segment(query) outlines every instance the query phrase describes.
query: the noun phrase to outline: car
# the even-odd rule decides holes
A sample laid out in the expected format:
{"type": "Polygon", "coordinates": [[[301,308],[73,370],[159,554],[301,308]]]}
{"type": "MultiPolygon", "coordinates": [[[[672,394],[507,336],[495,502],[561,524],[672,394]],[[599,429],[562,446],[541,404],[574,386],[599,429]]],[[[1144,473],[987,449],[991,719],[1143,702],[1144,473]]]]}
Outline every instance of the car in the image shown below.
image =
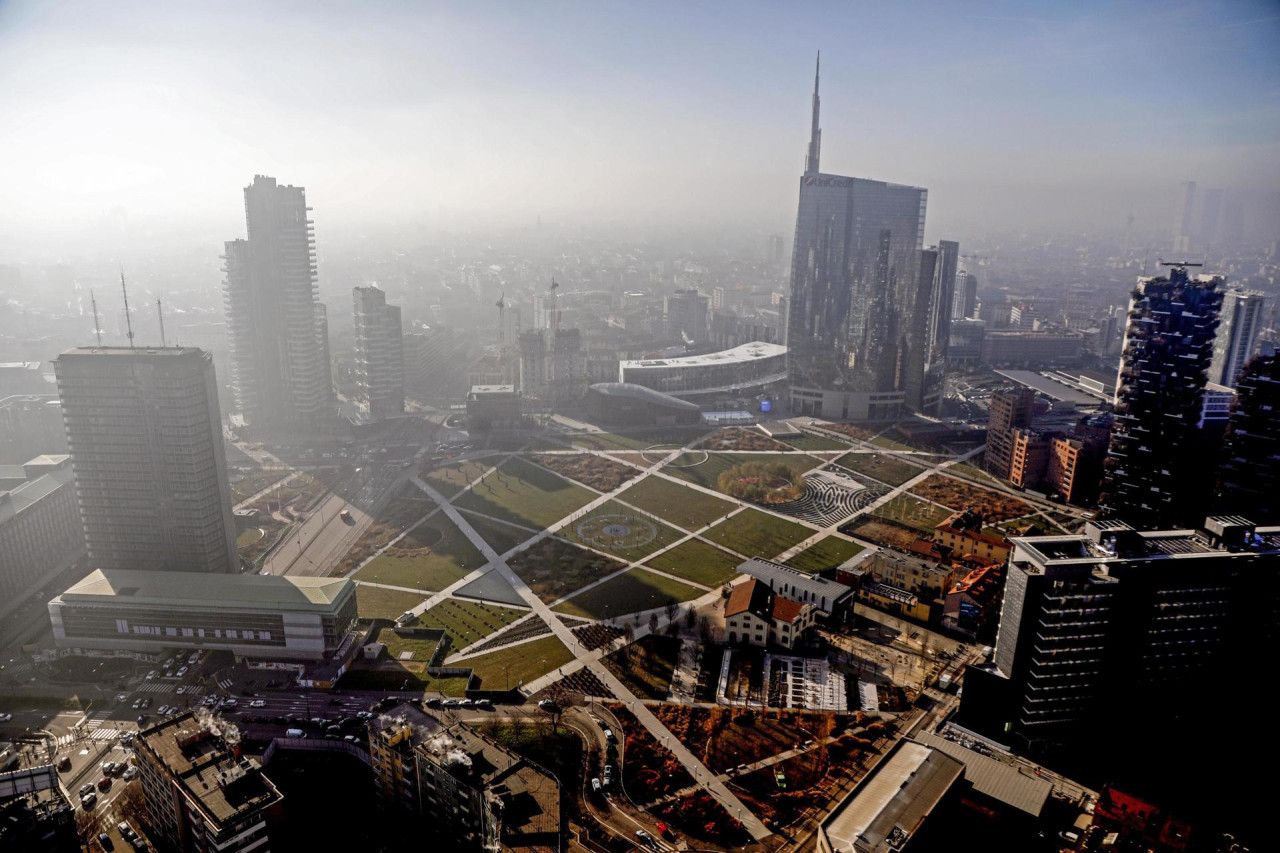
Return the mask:
{"type": "Polygon", "coordinates": [[[492,701],[488,699],[482,698],[474,701],[474,706],[483,709],[492,709],[493,705],[492,701]]]}
{"type": "Polygon", "coordinates": [[[97,793],[91,790],[89,793],[84,795],[80,798],[81,806],[84,810],[91,810],[96,805],[97,799],[97,793]]]}
{"type": "Polygon", "coordinates": [[[342,521],[349,524],[354,523],[353,516],[349,510],[343,509],[345,510],[340,511],[339,516],[342,521]]]}
{"type": "Polygon", "coordinates": [[[98,781],[96,786],[98,790],[104,792],[110,789],[113,781],[110,776],[104,776],[98,781]]]}
{"type": "Polygon", "coordinates": [[[189,688],[185,685],[181,685],[176,689],[175,694],[178,695],[182,695],[186,693],[189,688]]]}
{"type": "Polygon", "coordinates": [[[599,793],[601,790],[601,782],[599,778],[592,778],[591,781],[592,788],[594,792],[599,793]]]}
{"type": "Polygon", "coordinates": [[[311,723],[317,725],[322,725],[326,723],[326,718],[322,717],[312,717],[310,720],[311,723]]]}
{"type": "Polygon", "coordinates": [[[352,735],[347,735],[342,739],[349,743],[354,743],[358,740],[356,736],[352,735]]]}
{"type": "Polygon", "coordinates": [[[188,657],[187,662],[188,665],[193,665],[197,663],[199,659],[199,653],[193,653],[188,657]]]}
{"type": "Polygon", "coordinates": [[[446,708],[453,708],[460,707],[461,703],[461,700],[453,698],[446,699],[440,704],[446,708]]]}
{"type": "Polygon", "coordinates": [[[86,783],[78,789],[78,796],[82,798],[94,793],[94,783],[86,783]]]}
{"type": "Polygon", "coordinates": [[[117,830],[122,837],[127,841],[132,841],[132,838],[136,836],[136,832],[132,828],[127,822],[122,821],[117,824],[117,830]]]}
{"type": "Polygon", "coordinates": [[[371,712],[362,710],[355,713],[356,718],[360,720],[369,720],[374,716],[371,712]]]}
{"type": "Polygon", "coordinates": [[[12,713],[0,713],[0,723],[12,721],[12,713]]]}
{"type": "Polygon", "coordinates": [[[673,841],[677,838],[674,832],[668,825],[660,821],[655,823],[655,827],[662,837],[670,841],[673,841]]]}
{"type": "Polygon", "coordinates": [[[558,710],[558,707],[555,702],[549,699],[543,699],[538,702],[538,708],[551,712],[558,710]]]}
{"type": "Polygon", "coordinates": [[[150,697],[144,697],[141,701],[141,705],[140,707],[145,710],[151,707],[152,701],[150,697]]]}
{"type": "Polygon", "coordinates": [[[337,725],[331,725],[326,728],[326,734],[337,735],[341,735],[341,727],[337,725]]]}
{"type": "Polygon", "coordinates": [[[611,729],[607,727],[603,727],[602,731],[607,741],[611,742],[615,742],[616,738],[614,734],[611,729]]]}
{"type": "Polygon", "coordinates": [[[636,831],[635,835],[644,844],[652,849],[658,849],[658,846],[653,836],[645,830],[641,829],[636,831]]]}
{"type": "Polygon", "coordinates": [[[136,737],[136,733],[131,731],[125,731],[120,738],[120,742],[122,746],[130,746],[136,737]]]}
{"type": "Polygon", "coordinates": [[[121,775],[121,778],[126,781],[130,781],[138,776],[140,771],[136,765],[127,765],[121,775]]]}
{"type": "Polygon", "coordinates": [[[184,665],[177,670],[177,677],[180,678],[186,675],[189,670],[189,667],[184,665]]]}
{"type": "Polygon", "coordinates": [[[116,703],[123,703],[128,701],[128,695],[123,693],[116,695],[116,703]]]}
{"type": "Polygon", "coordinates": [[[458,703],[460,707],[469,708],[474,706],[474,701],[467,698],[462,698],[458,703]]]}
{"type": "Polygon", "coordinates": [[[136,710],[142,708],[142,699],[138,697],[132,704],[132,708],[136,710]]]}
{"type": "Polygon", "coordinates": [[[257,699],[250,702],[250,708],[264,708],[266,705],[266,701],[259,699],[257,699]]]}
{"type": "Polygon", "coordinates": [[[220,707],[225,709],[228,708],[234,708],[238,706],[238,701],[234,698],[226,698],[220,703],[220,707]]]}
{"type": "Polygon", "coordinates": [[[103,832],[98,835],[98,843],[104,850],[109,851],[114,850],[114,843],[109,834],[103,832]]]}
{"type": "Polygon", "coordinates": [[[64,755],[57,757],[56,768],[59,772],[65,772],[71,769],[71,762],[69,756],[64,755]]]}
{"type": "Polygon", "coordinates": [[[147,715],[141,714],[137,716],[136,721],[138,725],[143,725],[147,719],[147,715]]]}
{"type": "Polygon", "coordinates": [[[157,675],[157,670],[151,670],[145,675],[145,680],[154,680],[157,675]]]}

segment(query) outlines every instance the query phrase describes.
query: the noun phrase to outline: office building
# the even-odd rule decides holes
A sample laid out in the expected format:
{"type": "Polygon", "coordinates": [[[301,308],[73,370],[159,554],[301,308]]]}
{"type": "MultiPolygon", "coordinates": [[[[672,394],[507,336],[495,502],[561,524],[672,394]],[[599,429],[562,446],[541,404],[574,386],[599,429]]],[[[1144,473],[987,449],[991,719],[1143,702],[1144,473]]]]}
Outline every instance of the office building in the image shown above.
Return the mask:
{"type": "Polygon", "coordinates": [[[1219,512],[1250,515],[1267,523],[1280,523],[1280,355],[1253,358],[1245,367],[1237,383],[1235,407],[1230,415],[1218,477],[1217,500],[1219,512]]]}
{"type": "Polygon", "coordinates": [[[226,739],[211,718],[201,712],[186,712],[139,731],[132,747],[137,761],[150,834],[167,849],[189,853],[263,853],[291,849],[279,835],[279,826],[283,813],[283,798],[256,760],[241,756],[238,742],[226,739]]]}
{"type": "Polygon", "coordinates": [[[1280,601],[1280,527],[1258,527],[1239,516],[1207,518],[1202,529],[1139,531],[1119,521],[1089,522],[1083,535],[1014,537],[993,663],[967,669],[960,723],[1008,743],[1054,745],[1107,730],[1141,733],[1150,719],[1182,706],[1207,684],[1243,684],[1256,677],[1257,650],[1273,648],[1278,628],[1275,617],[1280,601]]]}
{"type": "Polygon", "coordinates": [[[1073,365],[1079,362],[1083,349],[1084,335],[1076,331],[1023,331],[987,330],[983,336],[980,363],[995,367],[1023,367],[1039,369],[1073,365]]]}
{"type": "Polygon", "coordinates": [[[0,464],[19,464],[38,455],[65,453],[67,447],[60,402],[55,394],[36,395],[14,395],[0,399],[0,464]]]}
{"type": "MultiPolygon", "coordinates": [[[[39,457],[18,468],[22,479],[18,484],[9,479],[0,484],[0,617],[22,603],[28,596],[72,565],[85,554],[84,535],[77,503],[69,455],[39,457]]],[[[0,466],[1,477],[9,466],[0,466]]]]}
{"type": "Polygon", "coordinates": [[[701,293],[696,288],[680,289],[664,298],[664,312],[667,334],[671,339],[685,341],[691,344],[703,343],[708,339],[711,298],[701,293]]]}
{"type": "Polygon", "coordinates": [[[314,239],[303,187],[279,186],[274,178],[257,175],[244,192],[248,238],[226,242],[224,257],[224,299],[232,368],[231,381],[238,411],[251,425],[271,430],[322,431],[333,411],[326,318],[318,299],[314,239]]]}
{"type": "Polygon", "coordinates": [[[1044,486],[1051,493],[1057,493],[1065,502],[1073,504],[1091,504],[1096,498],[1102,480],[1103,462],[1110,437],[1111,421],[1109,416],[1085,417],[1078,423],[1070,435],[1056,435],[1051,440],[1044,486]]]}
{"type": "Polygon", "coordinates": [[[787,379],[787,348],[778,344],[755,341],[731,349],[694,356],[620,361],[619,366],[619,381],[643,386],[674,396],[687,399],[712,398],[730,396],[755,396],[787,379]]]}
{"type": "Polygon", "coordinates": [[[905,375],[908,352],[904,351],[916,328],[919,253],[922,248],[927,193],[925,189],[820,172],[819,81],[815,75],[809,150],[799,188],[799,203],[793,249],[786,343],[789,350],[790,408],[798,414],[836,419],[875,420],[899,417],[906,404],[905,375]]]}
{"type": "Polygon", "coordinates": [[[59,647],[156,653],[176,648],[225,650],[238,657],[286,660],[322,660],[341,650],[356,619],[356,590],[354,582],[343,578],[261,575],[199,575],[97,569],[50,601],[48,607],[55,642],[59,647]]]}
{"type": "Polygon", "coordinates": [[[915,411],[936,416],[939,412],[943,395],[953,296],[959,247],[954,241],[943,241],[938,246],[923,250],[919,254],[915,300],[911,329],[906,346],[906,369],[903,381],[906,404],[915,411]]]}
{"type": "Polygon", "coordinates": [[[1222,277],[1201,275],[1191,279],[1185,265],[1171,267],[1167,275],[1140,278],[1131,300],[1114,405],[1115,413],[1100,503],[1114,516],[1142,529],[1162,529],[1188,523],[1204,508],[1203,495],[1210,485],[1205,480],[1214,461],[1214,449],[1203,447],[1198,426],[1222,297],[1222,277]]]}
{"type": "Polygon", "coordinates": [[[977,291],[978,281],[977,276],[967,271],[961,271],[957,273],[957,278],[953,296],[952,315],[952,320],[973,319],[977,306],[977,291]]]}
{"type": "Polygon", "coordinates": [[[108,347],[70,349],[56,358],[55,369],[89,558],[96,568],[225,573],[240,570],[215,376],[210,354],[199,349],[179,347],[153,348],[108,347]]]}
{"type": "Polygon", "coordinates": [[[468,394],[466,403],[467,421],[470,428],[482,431],[489,430],[506,430],[518,428],[521,422],[521,397],[513,385],[478,385],[472,387],[468,394]]]}
{"type": "Polygon", "coordinates": [[[1030,428],[1034,412],[1036,392],[1032,387],[1000,388],[992,394],[990,401],[985,465],[988,471],[1003,479],[1009,479],[1014,456],[1015,431],[1030,428]]]}
{"type": "Polygon", "coordinates": [[[0,362],[0,399],[17,395],[41,395],[50,393],[51,385],[45,378],[46,365],[38,361],[0,362]]]}
{"type": "Polygon", "coordinates": [[[1234,387],[1245,364],[1254,353],[1258,335],[1264,321],[1265,295],[1258,291],[1231,288],[1223,294],[1220,321],[1215,335],[1208,381],[1230,388],[1234,387]]]}
{"type": "Polygon", "coordinates": [[[353,289],[355,356],[354,369],[362,410],[375,420],[381,420],[389,416],[403,414],[405,393],[404,370],[404,356],[400,307],[386,304],[385,292],[375,286],[360,286],[353,289]]]}

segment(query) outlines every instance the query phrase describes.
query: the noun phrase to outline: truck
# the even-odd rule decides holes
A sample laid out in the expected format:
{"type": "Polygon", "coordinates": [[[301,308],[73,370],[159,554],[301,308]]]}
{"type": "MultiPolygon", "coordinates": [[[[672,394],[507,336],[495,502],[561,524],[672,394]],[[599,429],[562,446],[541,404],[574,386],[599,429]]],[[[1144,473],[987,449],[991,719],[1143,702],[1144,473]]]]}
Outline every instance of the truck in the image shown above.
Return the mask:
{"type": "Polygon", "coordinates": [[[941,690],[946,691],[950,689],[952,682],[952,677],[950,673],[944,673],[938,677],[937,687],[941,690]]]}

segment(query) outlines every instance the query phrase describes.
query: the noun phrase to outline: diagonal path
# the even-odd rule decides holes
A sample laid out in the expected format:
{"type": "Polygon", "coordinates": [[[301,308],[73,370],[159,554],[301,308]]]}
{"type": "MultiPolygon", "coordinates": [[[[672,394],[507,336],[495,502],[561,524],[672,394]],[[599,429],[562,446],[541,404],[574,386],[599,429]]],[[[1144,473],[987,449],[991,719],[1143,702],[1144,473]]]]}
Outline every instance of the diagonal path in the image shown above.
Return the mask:
{"type": "MultiPolygon", "coordinates": [[[[643,726],[661,743],[665,739],[671,752],[694,778],[732,815],[738,816],[746,829],[757,840],[768,837],[771,833],[755,815],[680,742],[662,724],[626,686],[596,659],[586,663],[587,668],[607,686],[620,701],[627,705],[643,726]]],[[[452,521],[472,542],[508,583],[552,629],[554,635],[578,656],[576,638],[551,609],[535,595],[529,587],[441,494],[416,477],[416,484],[437,502],[452,521]]]]}

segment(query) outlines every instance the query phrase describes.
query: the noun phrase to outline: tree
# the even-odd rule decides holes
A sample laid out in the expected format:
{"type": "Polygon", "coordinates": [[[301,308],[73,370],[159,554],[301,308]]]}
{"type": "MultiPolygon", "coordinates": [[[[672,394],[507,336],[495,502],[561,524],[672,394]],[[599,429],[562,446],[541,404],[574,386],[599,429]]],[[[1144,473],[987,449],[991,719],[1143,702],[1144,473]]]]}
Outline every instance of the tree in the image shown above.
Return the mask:
{"type": "Polygon", "coordinates": [[[666,603],[665,611],[668,622],[675,622],[679,609],[678,605],[673,598],[666,603]]]}
{"type": "Polygon", "coordinates": [[[124,785],[114,802],[117,810],[123,819],[134,824],[144,823],[146,815],[145,810],[145,797],[140,779],[134,779],[124,785]]]}
{"type": "Polygon", "coordinates": [[[695,629],[697,623],[697,616],[696,609],[692,604],[685,611],[685,629],[691,632],[695,629]]]}
{"type": "Polygon", "coordinates": [[[657,612],[651,612],[649,617],[648,624],[649,630],[651,634],[655,634],[657,631],[659,623],[659,618],[657,612]]]}
{"type": "Polygon", "coordinates": [[[98,835],[103,831],[104,819],[104,813],[96,810],[92,811],[81,809],[75,812],[75,821],[77,833],[86,850],[97,851],[102,849],[97,840],[98,835]]]}

